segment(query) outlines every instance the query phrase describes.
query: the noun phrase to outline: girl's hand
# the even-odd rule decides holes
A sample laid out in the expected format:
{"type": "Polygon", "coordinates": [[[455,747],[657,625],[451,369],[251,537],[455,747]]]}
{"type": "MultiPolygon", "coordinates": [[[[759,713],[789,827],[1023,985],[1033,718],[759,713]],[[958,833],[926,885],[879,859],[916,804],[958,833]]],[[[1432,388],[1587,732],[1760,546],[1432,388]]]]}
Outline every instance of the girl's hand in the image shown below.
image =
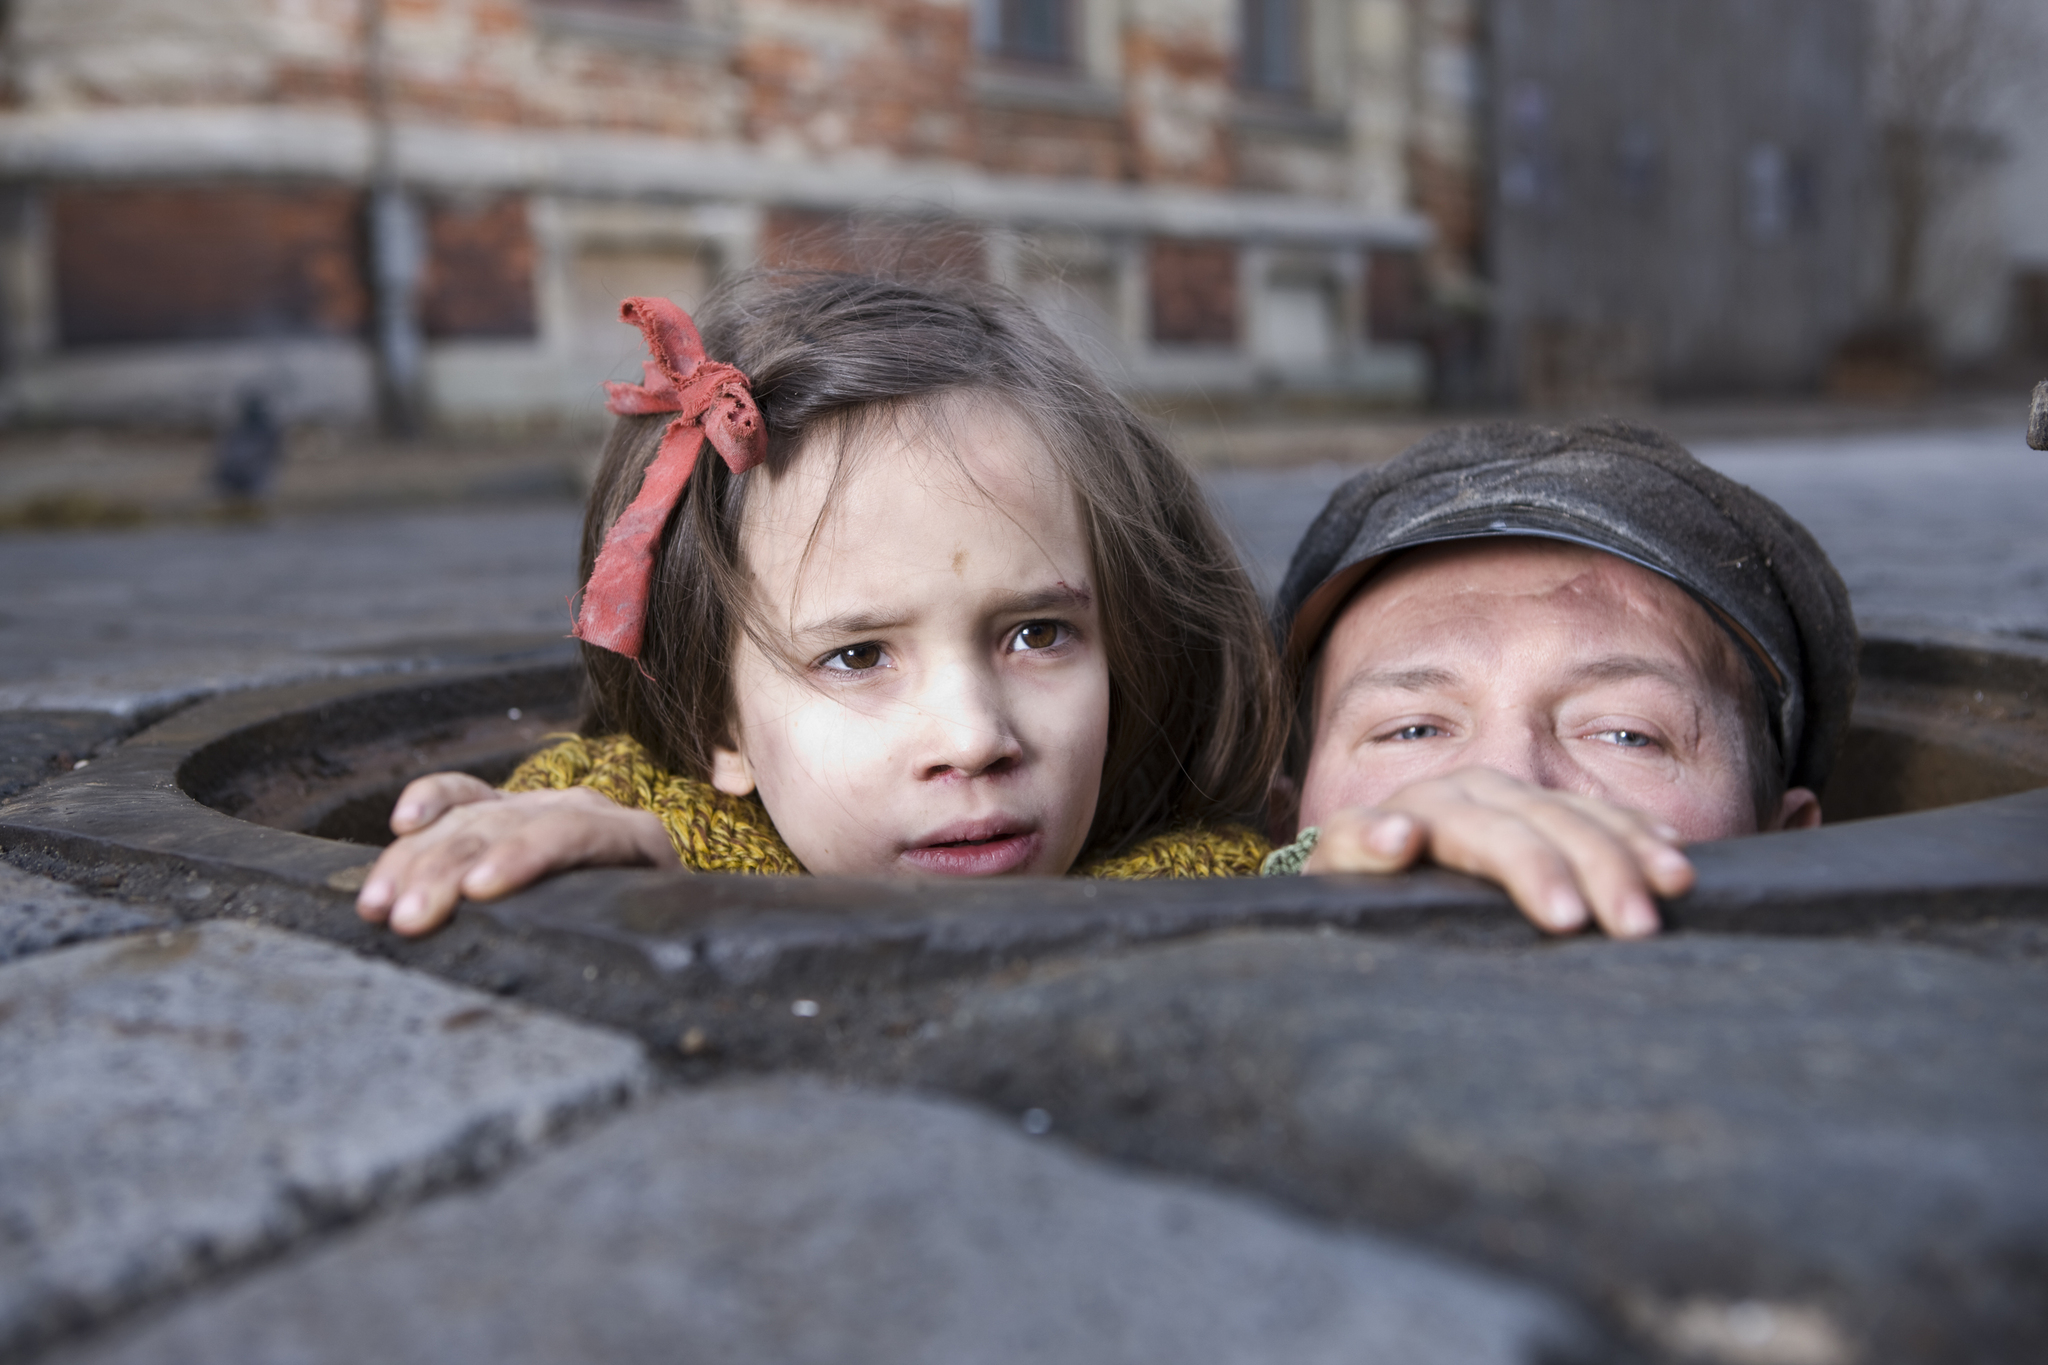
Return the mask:
{"type": "Polygon", "coordinates": [[[487,900],[505,895],[553,873],[588,865],[680,865],[664,827],[653,813],[626,809],[588,788],[506,794],[464,773],[439,773],[409,782],[394,809],[390,827],[401,837],[378,857],[357,898],[358,915],[409,937],[428,933],[448,920],[460,898],[487,900]]]}
{"type": "Polygon", "coordinates": [[[1591,798],[1537,787],[1489,769],[1471,768],[1406,786],[1376,808],[1346,808],[1326,821],[1304,872],[1398,872],[1423,860],[1499,883],[1528,918],[1547,933],[1569,933],[1585,926],[1590,916],[1614,938],[1645,937],[1658,931],[1659,919],[1652,895],[1674,897],[1691,888],[1695,871],[1680,849],[1676,832],[1645,815],[1591,798]]]}

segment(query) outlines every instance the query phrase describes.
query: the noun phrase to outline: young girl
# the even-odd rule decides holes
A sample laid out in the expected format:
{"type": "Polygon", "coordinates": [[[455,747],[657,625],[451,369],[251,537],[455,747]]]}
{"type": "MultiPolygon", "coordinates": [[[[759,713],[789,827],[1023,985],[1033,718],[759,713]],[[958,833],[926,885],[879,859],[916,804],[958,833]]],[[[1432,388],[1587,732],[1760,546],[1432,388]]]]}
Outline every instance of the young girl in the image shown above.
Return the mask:
{"type": "Polygon", "coordinates": [[[706,308],[704,336],[667,300],[628,299],[621,317],[640,326],[653,353],[645,385],[609,385],[616,423],[586,514],[578,627],[590,686],[583,734],[532,757],[500,791],[455,773],[411,783],[392,817],[400,839],[380,857],[357,902],[360,913],[406,934],[431,931],[463,896],[492,898],[566,866],[636,862],[732,873],[1250,875],[1269,849],[1251,829],[1283,738],[1276,664],[1258,599],[1188,470],[1027,308],[995,290],[812,275],[743,281],[706,308]]]}

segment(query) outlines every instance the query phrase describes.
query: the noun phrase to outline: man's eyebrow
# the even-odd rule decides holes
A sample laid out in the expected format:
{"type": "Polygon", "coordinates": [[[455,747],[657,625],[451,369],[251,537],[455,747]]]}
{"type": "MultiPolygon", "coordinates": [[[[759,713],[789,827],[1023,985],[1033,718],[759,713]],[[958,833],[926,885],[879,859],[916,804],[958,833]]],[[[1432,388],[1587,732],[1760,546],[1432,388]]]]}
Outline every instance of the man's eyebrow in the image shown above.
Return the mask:
{"type": "Polygon", "coordinates": [[[1664,681],[1682,690],[1689,690],[1699,680],[1667,662],[1637,655],[1609,655],[1583,664],[1571,672],[1571,680],[1575,683],[1594,683],[1628,681],[1646,677],[1664,681]]]}
{"type": "Polygon", "coordinates": [[[1438,666],[1416,666],[1418,667],[1368,670],[1354,675],[1344,683],[1343,694],[1371,690],[1390,690],[1416,692],[1455,686],[1462,676],[1453,670],[1438,666]]]}
{"type": "MultiPolygon", "coordinates": [[[[905,624],[907,616],[888,612],[856,610],[804,623],[791,632],[794,639],[857,637],[884,634],[905,624]]],[[[1085,586],[1076,587],[1063,582],[1043,589],[1004,595],[991,604],[989,614],[997,617],[1022,616],[1053,610],[1075,610],[1087,607],[1093,598],[1085,586]]]]}
{"type": "Polygon", "coordinates": [[[1461,675],[1454,670],[1439,666],[1416,666],[1405,668],[1372,669],[1357,673],[1346,679],[1329,704],[1330,714],[1334,714],[1364,694],[1385,691],[1418,693],[1455,687],[1461,680],[1461,675]]]}

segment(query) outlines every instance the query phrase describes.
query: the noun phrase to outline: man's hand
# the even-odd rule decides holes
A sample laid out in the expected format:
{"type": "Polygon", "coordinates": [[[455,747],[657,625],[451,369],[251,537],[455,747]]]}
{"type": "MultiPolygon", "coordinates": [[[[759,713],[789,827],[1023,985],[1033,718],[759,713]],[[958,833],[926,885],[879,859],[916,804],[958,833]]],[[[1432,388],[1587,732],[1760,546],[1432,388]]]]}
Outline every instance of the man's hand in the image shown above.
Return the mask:
{"type": "Polygon", "coordinates": [[[1590,916],[1613,937],[1632,938],[1656,933],[1660,922],[1651,894],[1670,898],[1691,889],[1695,870],[1678,847],[1677,832],[1644,815],[1591,798],[1539,788],[1486,768],[1470,768],[1406,786],[1376,808],[1348,808],[1327,819],[1304,872],[1398,872],[1423,860],[1499,883],[1534,924],[1551,933],[1570,933],[1585,926],[1590,916]]]}
{"type": "Polygon", "coordinates": [[[460,898],[487,900],[506,895],[548,875],[578,866],[643,864],[670,868],[680,864],[661,821],[649,812],[626,809],[588,788],[506,794],[465,773],[438,773],[409,782],[394,809],[390,827],[401,837],[378,858],[357,899],[358,915],[407,936],[425,935],[448,920],[460,898]]]}

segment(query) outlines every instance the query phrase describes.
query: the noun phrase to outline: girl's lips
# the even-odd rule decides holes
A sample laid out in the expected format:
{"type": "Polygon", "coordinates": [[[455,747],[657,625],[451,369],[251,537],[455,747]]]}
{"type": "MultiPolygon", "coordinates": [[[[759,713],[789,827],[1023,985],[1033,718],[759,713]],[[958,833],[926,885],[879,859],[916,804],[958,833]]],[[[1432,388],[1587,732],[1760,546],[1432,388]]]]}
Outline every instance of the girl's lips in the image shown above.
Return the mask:
{"type": "Polygon", "coordinates": [[[988,830],[965,827],[941,832],[930,844],[906,849],[900,856],[919,871],[950,876],[992,876],[1013,872],[1033,862],[1043,845],[1043,837],[1037,830],[988,830]]]}

